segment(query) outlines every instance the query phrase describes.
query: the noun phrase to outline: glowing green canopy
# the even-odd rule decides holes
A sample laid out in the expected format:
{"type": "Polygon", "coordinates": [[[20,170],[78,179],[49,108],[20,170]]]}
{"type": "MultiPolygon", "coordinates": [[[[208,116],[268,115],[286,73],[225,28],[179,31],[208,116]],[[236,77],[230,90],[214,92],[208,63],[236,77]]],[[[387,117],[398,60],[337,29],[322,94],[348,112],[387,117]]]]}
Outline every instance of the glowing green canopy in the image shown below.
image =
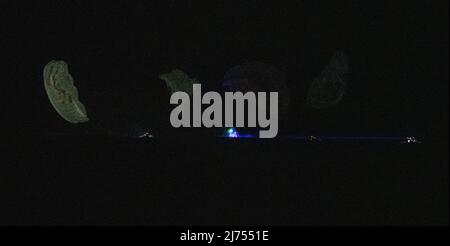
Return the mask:
{"type": "Polygon", "coordinates": [[[50,61],[44,68],[43,73],[45,89],[51,103],[60,116],[70,123],[83,123],[89,121],[85,107],[79,100],[77,88],[74,85],[73,79],[68,70],[68,65],[63,61],[50,61]]]}
{"type": "Polygon", "coordinates": [[[173,94],[174,92],[181,91],[188,93],[190,95],[192,95],[192,89],[193,89],[192,85],[195,83],[199,83],[199,81],[195,79],[189,77],[189,75],[178,69],[176,69],[168,73],[162,74],[158,77],[163,80],[164,80],[168,88],[170,94],[173,94]]]}

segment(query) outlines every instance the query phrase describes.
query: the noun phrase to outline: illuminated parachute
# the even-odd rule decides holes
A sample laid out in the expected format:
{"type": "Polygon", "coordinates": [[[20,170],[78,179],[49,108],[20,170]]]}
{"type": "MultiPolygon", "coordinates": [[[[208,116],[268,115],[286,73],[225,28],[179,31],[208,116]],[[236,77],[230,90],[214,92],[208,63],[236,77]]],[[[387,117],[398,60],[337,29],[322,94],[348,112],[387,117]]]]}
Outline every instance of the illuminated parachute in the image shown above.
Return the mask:
{"type": "Polygon", "coordinates": [[[67,63],[63,61],[50,61],[44,68],[43,73],[45,90],[51,103],[60,116],[70,123],[83,123],[89,121],[85,107],[79,100],[77,88],[74,85],[73,79],[69,72],[67,63]]]}
{"type": "Polygon", "coordinates": [[[164,81],[165,81],[167,87],[170,95],[174,93],[175,92],[180,91],[188,93],[190,95],[192,95],[193,85],[195,83],[199,83],[199,81],[193,78],[190,78],[186,73],[181,70],[177,69],[174,70],[168,73],[166,73],[162,74],[158,77],[164,81]]]}
{"type": "Polygon", "coordinates": [[[318,109],[322,109],[331,107],[337,105],[342,99],[345,93],[347,79],[346,77],[349,71],[348,64],[345,54],[339,51],[335,53],[326,67],[321,73],[312,83],[308,91],[307,96],[307,104],[312,107],[318,109]]]}

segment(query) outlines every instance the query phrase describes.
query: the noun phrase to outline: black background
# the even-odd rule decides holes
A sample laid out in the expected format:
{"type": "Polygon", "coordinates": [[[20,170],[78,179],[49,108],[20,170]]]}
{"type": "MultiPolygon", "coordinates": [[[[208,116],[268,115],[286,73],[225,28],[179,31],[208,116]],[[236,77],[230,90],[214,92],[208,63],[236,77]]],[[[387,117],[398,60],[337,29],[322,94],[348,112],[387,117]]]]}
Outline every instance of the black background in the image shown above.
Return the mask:
{"type": "Polygon", "coordinates": [[[448,224],[448,47],[448,1],[315,1],[264,3],[260,1],[250,1],[211,3],[196,1],[142,1],[104,2],[59,1],[52,3],[28,2],[22,5],[11,2],[1,2],[2,22],[1,50],[4,58],[2,112],[7,145],[1,167],[1,224],[138,224],[143,225],[240,224],[294,225],[448,224]],[[372,135],[413,135],[423,140],[423,145],[375,144],[332,144],[314,145],[284,140],[263,141],[253,140],[234,142],[195,137],[188,139],[157,139],[145,142],[123,139],[44,135],[53,131],[70,131],[76,128],[65,123],[51,108],[43,88],[42,69],[53,58],[67,61],[90,118],[127,119],[132,122],[144,118],[158,125],[168,124],[168,95],[164,83],[157,78],[159,74],[178,68],[199,79],[208,91],[219,88],[224,73],[233,66],[248,61],[258,60],[274,65],[287,74],[292,104],[287,130],[301,134],[372,135]],[[304,106],[306,90],[337,49],[345,51],[351,63],[351,75],[346,96],[337,107],[323,111],[311,110],[304,106]]]}

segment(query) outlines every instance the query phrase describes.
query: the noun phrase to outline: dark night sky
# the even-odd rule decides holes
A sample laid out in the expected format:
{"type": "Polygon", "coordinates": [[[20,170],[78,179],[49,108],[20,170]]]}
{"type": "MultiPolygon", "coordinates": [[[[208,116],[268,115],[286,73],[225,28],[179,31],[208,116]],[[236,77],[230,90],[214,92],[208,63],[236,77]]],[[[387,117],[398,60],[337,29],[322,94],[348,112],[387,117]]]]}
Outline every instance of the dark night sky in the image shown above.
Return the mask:
{"type": "Polygon", "coordinates": [[[261,1],[228,1],[224,2],[167,1],[54,1],[28,1],[20,5],[15,1],[1,1],[0,6],[0,50],[2,65],[2,113],[7,145],[0,156],[0,224],[58,224],[225,225],[399,225],[448,224],[448,1],[291,1],[290,5],[284,1],[268,4],[261,1]],[[98,119],[138,121],[144,119],[157,125],[169,125],[169,97],[165,85],[157,76],[178,67],[202,82],[204,90],[218,90],[224,73],[230,68],[247,61],[262,61],[273,65],[286,73],[292,101],[287,130],[300,134],[361,135],[412,135],[424,140],[424,144],[315,144],[277,139],[266,141],[259,139],[236,141],[211,138],[157,138],[146,141],[73,135],[58,137],[44,133],[79,130],[62,120],[52,108],[45,93],[42,75],[43,66],[53,59],[66,60],[92,122],[98,119]],[[351,71],[347,93],[342,102],[332,109],[320,111],[305,108],[305,95],[310,84],[327,63],[335,50],[343,50],[349,58],[351,71]]]}
{"type": "Polygon", "coordinates": [[[23,122],[28,127],[51,127],[64,124],[52,110],[44,94],[41,71],[44,65],[53,58],[67,61],[81,93],[81,99],[87,106],[91,116],[131,118],[150,117],[168,124],[167,110],[168,98],[164,84],[158,78],[158,74],[179,68],[200,79],[206,89],[217,89],[224,74],[231,67],[246,61],[259,60],[276,66],[287,74],[293,102],[288,128],[300,132],[314,130],[339,133],[409,135],[442,137],[448,135],[448,67],[447,1],[384,1],[380,2],[340,1],[332,4],[312,1],[293,4],[265,4],[248,1],[244,3],[211,4],[207,5],[191,2],[165,1],[164,5],[148,2],[96,3],[82,3],[28,4],[26,8],[5,8],[11,22],[1,40],[9,44],[4,46],[10,67],[7,72],[13,87],[17,87],[20,97],[10,100],[9,117],[12,122],[23,122]],[[306,90],[311,82],[325,65],[335,50],[345,50],[351,63],[351,78],[346,96],[339,106],[329,110],[315,111],[304,107],[306,90]]]}

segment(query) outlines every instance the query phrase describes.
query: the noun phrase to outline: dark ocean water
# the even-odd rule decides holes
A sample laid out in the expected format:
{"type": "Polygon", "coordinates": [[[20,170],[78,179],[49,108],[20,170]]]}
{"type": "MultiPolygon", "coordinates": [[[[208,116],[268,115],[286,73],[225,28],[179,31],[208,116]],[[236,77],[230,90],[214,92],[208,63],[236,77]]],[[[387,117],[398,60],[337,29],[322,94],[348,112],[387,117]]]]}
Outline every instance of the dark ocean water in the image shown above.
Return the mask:
{"type": "Polygon", "coordinates": [[[9,159],[0,166],[1,193],[0,224],[51,225],[264,225],[427,225],[448,224],[448,143],[434,143],[410,144],[365,142],[353,143],[309,143],[304,141],[284,140],[193,138],[140,139],[87,136],[83,137],[63,136],[11,140],[2,157],[9,159]]]}

